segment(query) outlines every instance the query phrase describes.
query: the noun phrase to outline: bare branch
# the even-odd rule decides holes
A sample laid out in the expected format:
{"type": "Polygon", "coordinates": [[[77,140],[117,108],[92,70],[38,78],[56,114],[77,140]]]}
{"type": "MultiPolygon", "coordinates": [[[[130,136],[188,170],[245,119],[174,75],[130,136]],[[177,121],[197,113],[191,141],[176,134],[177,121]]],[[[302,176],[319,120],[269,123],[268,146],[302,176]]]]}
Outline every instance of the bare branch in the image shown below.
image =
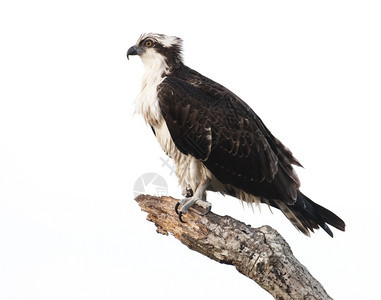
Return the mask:
{"type": "Polygon", "coordinates": [[[166,235],[170,233],[177,239],[190,248],[218,262],[235,266],[239,272],[255,281],[259,285],[266,290],[276,299],[331,299],[322,286],[294,256],[288,244],[278,232],[269,226],[264,226],[257,228],[253,228],[229,216],[220,216],[210,212],[205,217],[195,213],[196,208],[189,211],[184,217],[185,223],[179,222],[178,217],[173,208],[178,200],[170,197],[156,197],[148,195],[140,195],[136,199],[142,210],[148,213],[147,220],[154,222],[157,228],[157,232],[166,235]]]}

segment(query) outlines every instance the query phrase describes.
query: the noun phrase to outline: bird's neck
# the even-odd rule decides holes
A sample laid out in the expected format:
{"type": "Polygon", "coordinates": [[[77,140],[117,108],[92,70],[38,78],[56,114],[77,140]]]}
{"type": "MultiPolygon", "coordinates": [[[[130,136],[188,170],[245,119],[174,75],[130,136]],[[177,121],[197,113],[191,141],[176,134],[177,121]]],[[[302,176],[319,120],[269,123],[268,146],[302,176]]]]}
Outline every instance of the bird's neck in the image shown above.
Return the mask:
{"type": "Polygon", "coordinates": [[[157,95],[157,87],[165,78],[169,72],[169,68],[163,55],[159,55],[151,56],[145,55],[140,57],[141,58],[145,67],[145,71],[142,79],[142,83],[141,90],[136,101],[135,112],[141,114],[144,118],[147,123],[153,126],[161,122],[161,115],[157,95]]]}

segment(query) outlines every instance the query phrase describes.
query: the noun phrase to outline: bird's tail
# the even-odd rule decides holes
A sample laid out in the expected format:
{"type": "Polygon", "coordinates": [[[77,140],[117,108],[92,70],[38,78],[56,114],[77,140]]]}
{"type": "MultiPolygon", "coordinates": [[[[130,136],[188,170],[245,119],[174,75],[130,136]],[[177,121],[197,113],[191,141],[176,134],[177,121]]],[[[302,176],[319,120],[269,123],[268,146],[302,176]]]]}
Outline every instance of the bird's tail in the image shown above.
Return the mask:
{"type": "Polygon", "coordinates": [[[305,234],[309,236],[310,231],[313,232],[313,229],[323,228],[332,238],[333,234],[327,224],[327,223],[340,230],[345,232],[345,225],[344,221],[332,212],[325,208],[315,203],[306,196],[299,191],[298,193],[296,202],[291,206],[287,205],[286,203],[282,202],[277,203],[278,206],[295,227],[305,234]]]}

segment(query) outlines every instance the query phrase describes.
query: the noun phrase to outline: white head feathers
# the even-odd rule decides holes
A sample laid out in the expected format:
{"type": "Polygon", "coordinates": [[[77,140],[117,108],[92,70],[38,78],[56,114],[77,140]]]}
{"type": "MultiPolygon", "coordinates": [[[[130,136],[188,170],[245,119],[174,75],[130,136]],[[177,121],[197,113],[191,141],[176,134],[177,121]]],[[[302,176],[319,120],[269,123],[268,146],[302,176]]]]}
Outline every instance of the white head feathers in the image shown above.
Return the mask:
{"type": "Polygon", "coordinates": [[[139,38],[136,44],[138,44],[143,40],[147,38],[149,38],[155,40],[161,44],[166,47],[177,46],[182,47],[182,39],[175,36],[168,36],[163,34],[151,33],[143,33],[139,38]]]}

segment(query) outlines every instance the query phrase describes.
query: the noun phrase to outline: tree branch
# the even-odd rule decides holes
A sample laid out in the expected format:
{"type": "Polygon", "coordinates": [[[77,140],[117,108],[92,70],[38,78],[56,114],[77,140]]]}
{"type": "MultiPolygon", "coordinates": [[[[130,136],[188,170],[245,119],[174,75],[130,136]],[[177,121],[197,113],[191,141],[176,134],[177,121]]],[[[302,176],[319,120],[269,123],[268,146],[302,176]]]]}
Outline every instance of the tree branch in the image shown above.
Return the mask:
{"type": "Polygon", "coordinates": [[[174,208],[178,200],[171,197],[156,197],[148,195],[140,195],[136,199],[142,210],[148,213],[147,220],[154,222],[157,228],[157,232],[166,235],[170,233],[177,239],[188,247],[218,262],[235,266],[239,272],[255,281],[259,285],[266,290],[276,299],[331,299],[322,286],[294,256],[288,244],[279,233],[269,226],[264,226],[257,228],[253,228],[229,216],[220,216],[210,212],[204,217],[194,212],[199,208],[192,208],[183,218],[186,223],[180,222],[174,208]]]}

